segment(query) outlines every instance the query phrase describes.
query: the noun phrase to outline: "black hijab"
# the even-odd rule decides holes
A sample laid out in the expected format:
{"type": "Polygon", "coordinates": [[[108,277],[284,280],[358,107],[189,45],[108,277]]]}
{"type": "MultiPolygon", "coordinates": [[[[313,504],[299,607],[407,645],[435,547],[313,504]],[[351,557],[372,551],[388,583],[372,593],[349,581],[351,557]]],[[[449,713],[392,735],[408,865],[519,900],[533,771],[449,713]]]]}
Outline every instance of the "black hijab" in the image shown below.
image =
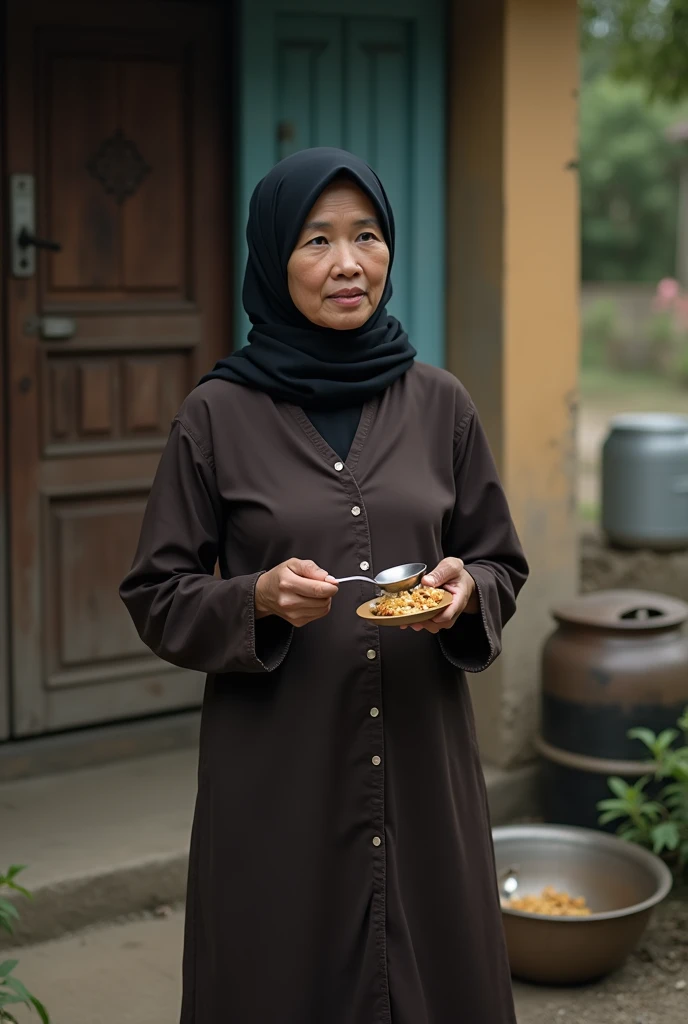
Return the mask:
{"type": "Polygon", "coordinates": [[[365,162],[345,151],[332,148],[316,148],[297,152],[278,163],[257,185],[251,199],[247,228],[248,258],[243,287],[243,304],[253,326],[248,335],[249,344],[219,362],[202,380],[220,378],[265,392],[275,400],[296,404],[307,410],[352,409],[380,393],[410,368],[416,353],[400,323],[385,310],[393,292],[389,273],[381,301],[369,320],[357,330],[338,330],[316,326],[298,311],[291,298],[287,281],[287,265],[307,215],[323,190],[338,176],[346,176],[362,189],[375,206],[390,254],[390,270],[394,252],[394,223],[392,210],[380,180],[365,162]]]}

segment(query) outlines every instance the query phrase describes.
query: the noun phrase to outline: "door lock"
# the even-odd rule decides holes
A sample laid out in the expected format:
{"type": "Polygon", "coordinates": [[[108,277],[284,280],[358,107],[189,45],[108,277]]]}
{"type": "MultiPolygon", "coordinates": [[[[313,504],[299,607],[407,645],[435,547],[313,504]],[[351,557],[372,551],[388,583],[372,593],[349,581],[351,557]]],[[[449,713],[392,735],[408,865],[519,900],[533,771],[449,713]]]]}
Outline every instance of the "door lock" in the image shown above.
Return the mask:
{"type": "Polygon", "coordinates": [[[58,252],[62,248],[58,242],[37,238],[35,234],[35,177],[29,174],[12,174],[10,178],[10,226],[12,245],[12,275],[18,278],[29,278],[36,274],[36,249],[42,249],[52,252],[58,252]]]}

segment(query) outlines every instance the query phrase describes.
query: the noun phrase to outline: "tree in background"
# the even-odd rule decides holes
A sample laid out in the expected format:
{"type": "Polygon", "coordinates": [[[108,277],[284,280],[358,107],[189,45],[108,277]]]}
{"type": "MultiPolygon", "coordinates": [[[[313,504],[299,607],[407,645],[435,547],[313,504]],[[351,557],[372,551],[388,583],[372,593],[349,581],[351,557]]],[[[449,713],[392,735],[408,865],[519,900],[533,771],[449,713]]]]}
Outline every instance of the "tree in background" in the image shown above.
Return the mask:
{"type": "Polygon", "coordinates": [[[669,125],[688,116],[688,0],[581,0],[582,74],[580,132],[582,275],[585,280],[652,281],[675,274],[676,227],[678,212],[678,164],[685,156],[687,146],[668,141],[666,131],[669,125]]]}
{"type": "Polygon", "coordinates": [[[621,80],[641,82],[645,85],[651,98],[675,103],[688,98],[688,0],[580,0],[582,41],[589,68],[610,72],[621,80]]]}
{"type": "Polygon", "coordinates": [[[655,281],[666,276],[673,276],[675,264],[679,146],[667,140],[666,129],[677,117],[676,109],[660,103],[648,104],[644,88],[640,83],[619,83],[607,75],[599,75],[585,84],[581,90],[580,113],[581,266],[583,280],[612,281],[655,281]]]}

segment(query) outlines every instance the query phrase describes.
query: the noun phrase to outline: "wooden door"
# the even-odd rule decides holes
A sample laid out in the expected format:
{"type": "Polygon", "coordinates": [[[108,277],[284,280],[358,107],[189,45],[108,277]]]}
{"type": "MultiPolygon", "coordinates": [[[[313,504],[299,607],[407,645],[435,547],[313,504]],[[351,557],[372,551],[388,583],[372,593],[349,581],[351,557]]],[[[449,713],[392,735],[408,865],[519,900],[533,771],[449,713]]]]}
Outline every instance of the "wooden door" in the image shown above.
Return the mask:
{"type": "MultiPolygon", "coordinates": [[[[0,326],[0,743],[8,737],[10,725],[10,648],[8,630],[8,613],[9,581],[8,558],[8,500],[6,454],[6,404],[2,333],[0,326]]],[[[0,266],[4,266],[6,262],[5,229],[4,211],[0,208],[0,266]]],[[[3,305],[4,283],[0,276],[0,309],[3,305]]],[[[2,146],[0,142],[0,161],[2,158],[2,146]]]]}
{"type": "MultiPolygon", "coordinates": [[[[423,360],[439,365],[444,363],[444,53],[444,3],[440,0],[350,0],[344,13],[334,12],[324,0],[244,0],[242,30],[241,223],[255,182],[278,160],[300,149],[321,145],[339,146],[360,155],[380,174],[393,204],[397,228],[397,254],[394,271],[394,297],[389,309],[403,321],[423,360]]],[[[245,335],[247,326],[237,306],[237,336],[245,335]]]]}
{"type": "Polygon", "coordinates": [[[150,484],[175,411],[205,368],[228,349],[228,194],[224,115],[228,107],[222,76],[224,37],[221,6],[193,3],[68,0],[9,0],[6,63],[6,172],[10,189],[22,184],[35,190],[36,236],[60,244],[61,252],[36,250],[36,274],[18,277],[5,260],[8,356],[12,680],[13,732],[22,735],[147,714],[198,703],[201,679],[157,661],[140,642],[118,596],[118,584],[130,565],[150,484]]]}

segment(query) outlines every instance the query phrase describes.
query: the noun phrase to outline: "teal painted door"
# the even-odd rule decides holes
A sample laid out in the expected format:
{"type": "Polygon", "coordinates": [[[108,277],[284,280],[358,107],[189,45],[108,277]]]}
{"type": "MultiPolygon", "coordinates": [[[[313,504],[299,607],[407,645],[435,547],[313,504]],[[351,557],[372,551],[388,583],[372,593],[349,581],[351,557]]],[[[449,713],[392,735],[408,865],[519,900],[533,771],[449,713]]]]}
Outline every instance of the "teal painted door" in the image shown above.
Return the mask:
{"type": "MultiPolygon", "coordinates": [[[[242,19],[241,129],[238,289],[241,283],[245,254],[244,227],[252,188],[275,162],[297,150],[320,145],[339,146],[360,155],[374,168],[385,185],[393,205],[397,227],[397,254],[393,273],[394,295],[390,309],[404,324],[422,360],[442,366],[444,359],[444,3],[440,0],[354,0],[347,4],[347,14],[328,14],[325,0],[245,0],[242,19]]],[[[242,344],[249,326],[240,310],[237,325],[238,345],[242,344]]]]}

